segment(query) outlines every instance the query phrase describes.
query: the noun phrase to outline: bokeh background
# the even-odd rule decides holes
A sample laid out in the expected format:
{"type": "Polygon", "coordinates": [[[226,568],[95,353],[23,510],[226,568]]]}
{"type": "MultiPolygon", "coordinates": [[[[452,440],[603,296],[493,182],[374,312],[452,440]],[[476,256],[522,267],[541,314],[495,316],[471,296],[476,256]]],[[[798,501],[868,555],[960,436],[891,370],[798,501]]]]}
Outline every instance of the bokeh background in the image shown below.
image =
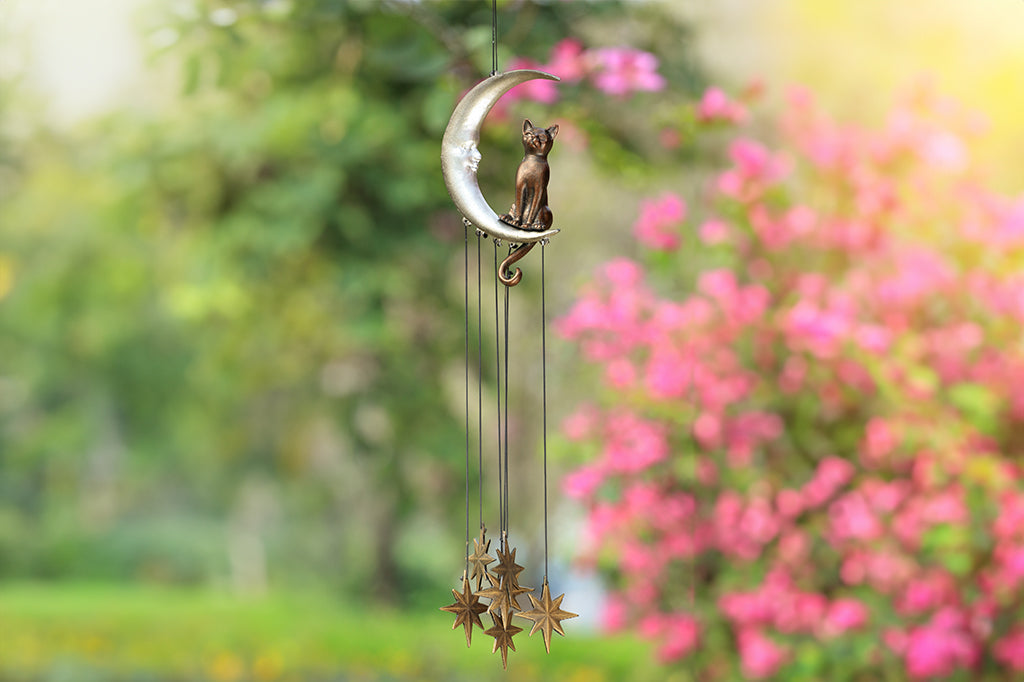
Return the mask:
{"type": "MultiPolygon", "coordinates": [[[[0,680],[337,680],[504,679],[498,659],[481,640],[469,652],[442,612],[461,569],[464,522],[464,238],[440,177],[439,141],[454,103],[491,68],[489,1],[108,0],[0,3],[0,680]]],[[[791,84],[806,86],[831,117],[854,123],[878,122],[907,85],[924,82],[984,115],[988,132],[972,148],[990,188],[1018,194],[1024,5],[1010,2],[819,3],[808,0],[693,2],[529,2],[499,1],[499,67],[551,63],[566,38],[587,54],[625,48],[655,56],[662,85],[612,92],[597,79],[567,80],[555,98],[537,92],[513,94],[487,119],[480,184],[495,205],[511,194],[521,117],[562,126],[552,156],[551,204],[562,233],[547,250],[549,319],[564,317],[602,262],[643,253],[632,228],[644,201],[672,189],[697,204],[725,143],[702,133],[697,106],[710,86],[757,108],[745,124],[769,140],[791,84]]],[[[558,427],[601,383],[570,341],[550,336],[548,366],[552,518],[552,586],[578,614],[548,654],[524,633],[509,665],[519,680],[744,679],[752,670],[665,659],[638,623],[609,635],[601,625],[618,575],[603,562],[576,561],[584,546],[586,506],[563,495],[561,479],[588,458],[558,427]]],[[[539,584],[543,545],[540,476],[539,271],[535,256],[513,297],[510,398],[513,522],[529,584],[539,584]]],[[[731,659],[735,642],[709,639],[705,645],[731,659]]],[[[493,392],[493,356],[485,353],[483,382],[493,392]]],[[[680,257],[688,273],[701,269],[700,254],[680,257]]],[[[493,327],[483,325],[484,348],[493,348],[493,327]]],[[[493,415],[484,414],[484,435],[493,433],[493,415]]],[[[483,320],[494,312],[485,295],[483,320]]]]}

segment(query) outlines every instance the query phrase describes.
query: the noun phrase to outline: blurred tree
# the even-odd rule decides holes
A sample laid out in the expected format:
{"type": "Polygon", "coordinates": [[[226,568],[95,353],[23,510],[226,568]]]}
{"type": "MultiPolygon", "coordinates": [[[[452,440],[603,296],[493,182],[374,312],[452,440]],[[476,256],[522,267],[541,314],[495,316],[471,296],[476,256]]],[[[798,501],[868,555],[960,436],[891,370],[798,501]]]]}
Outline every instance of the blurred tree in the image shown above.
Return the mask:
{"type": "MultiPolygon", "coordinates": [[[[446,398],[445,376],[462,376],[461,225],[446,196],[439,172],[439,139],[459,93],[491,69],[489,2],[194,1],[159,21],[166,44],[156,62],[178,69],[184,94],[170,111],[146,115],[120,113],[64,137],[42,132],[20,140],[19,188],[0,204],[0,264],[0,575],[84,575],[202,581],[228,573],[240,587],[259,589],[270,579],[319,577],[345,589],[373,581],[373,595],[389,601],[448,578],[461,533],[450,522],[461,505],[463,437],[457,401],[446,398]],[[429,541],[447,537],[452,556],[429,553],[429,541]],[[2,288],[5,266],[11,271],[9,292],[2,288]]],[[[560,38],[624,26],[622,4],[503,2],[500,63],[512,52],[541,59],[560,38]]],[[[605,161],[623,166],[643,152],[612,110],[588,123],[605,161]]],[[[650,7],[630,15],[635,33],[658,43],[678,39],[682,29],[650,7]]],[[[493,138],[494,168],[514,168],[519,150],[514,134],[493,138]]],[[[693,69],[683,53],[665,72],[696,88],[693,69]]]]}

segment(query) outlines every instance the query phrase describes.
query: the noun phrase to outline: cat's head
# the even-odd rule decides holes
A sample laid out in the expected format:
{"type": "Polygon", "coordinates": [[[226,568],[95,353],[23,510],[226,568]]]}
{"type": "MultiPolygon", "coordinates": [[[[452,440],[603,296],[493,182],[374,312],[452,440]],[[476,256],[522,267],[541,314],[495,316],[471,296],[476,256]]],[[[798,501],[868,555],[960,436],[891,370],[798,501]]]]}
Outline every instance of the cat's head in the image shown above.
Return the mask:
{"type": "Polygon", "coordinates": [[[523,126],[523,142],[525,153],[546,156],[551,148],[558,131],[558,124],[553,125],[548,128],[544,128],[534,127],[529,119],[525,119],[523,126]]]}

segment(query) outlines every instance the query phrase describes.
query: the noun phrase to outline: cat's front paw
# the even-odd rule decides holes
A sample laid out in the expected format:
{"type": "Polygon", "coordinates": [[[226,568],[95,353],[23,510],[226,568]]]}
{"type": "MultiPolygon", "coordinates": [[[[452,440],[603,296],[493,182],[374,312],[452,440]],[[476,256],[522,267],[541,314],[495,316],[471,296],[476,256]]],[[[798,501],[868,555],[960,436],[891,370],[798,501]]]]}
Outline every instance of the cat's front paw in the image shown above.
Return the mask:
{"type": "Polygon", "coordinates": [[[516,214],[514,207],[513,207],[508,214],[499,215],[499,220],[504,223],[514,227],[521,227],[522,221],[516,214]]]}

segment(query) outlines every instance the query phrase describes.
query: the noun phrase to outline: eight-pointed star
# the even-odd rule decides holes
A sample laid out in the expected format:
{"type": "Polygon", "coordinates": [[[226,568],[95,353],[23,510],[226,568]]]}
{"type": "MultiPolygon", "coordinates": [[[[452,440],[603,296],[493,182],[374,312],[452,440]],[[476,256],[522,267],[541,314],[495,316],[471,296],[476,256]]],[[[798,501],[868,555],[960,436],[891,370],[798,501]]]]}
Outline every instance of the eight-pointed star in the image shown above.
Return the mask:
{"type": "Polygon", "coordinates": [[[471,646],[472,627],[475,625],[483,629],[483,624],[479,615],[487,610],[487,606],[481,603],[477,595],[472,592],[468,578],[463,575],[463,590],[461,594],[452,588],[452,593],[456,600],[452,605],[440,607],[440,610],[455,614],[456,619],[452,629],[456,629],[460,625],[464,625],[467,647],[471,646]]]}
{"type": "Polygon", "coordinates": [[[552,629],[564,637],[564,631],[560,623],[561,620],[577,617],[578,614],[565,611],[560,608],[561,602],[565,595],[561,595],[552,601],[548,583],[545,578],[542,591],[542,598],[538,601],[532,594],[528,595],[533,605],[533,609],[518,614],[520,617],[535,621],[529,635],[533,635],[538,629],[542,629],[546,650],[550,654],[550,644],[552,629]]]}
{"type": "Polygon", "coordinates": [[[494,637],[495,641],[492,650],[492,654],[500,648],[502,655],[503,668],[507,670],[507,657],[508,649],[516,650],[513,641],[513,636],[523,631],[520,627],[510,624],[506,626],[500,616],[496,614],[492,614],[492,618],[495,626],[485,631],[485,634],[494,637]]]}
{"type": "Polygon", "coordinates": [[[511,613],[522,610],[517,601],[516,596],[525,591],[530,591],[522,588],[512,588],[502,580],[487,573],[487,578],[491,586],[476,593],[478,597],[491,600],[487,610],[492,613],[498,611],[505,622],[509,619],[511,613]]]}
{"type": "Polygon", "coordinates": [[[487,575],[488,571],[487,566],[495,560],[488,553],[491,540],[485,538],[486,529],[481,527],[479,539],[474,538],[474,550],[472,554],[467,557],[470,569],[469,576],[470,580],[476,579],[476,587],[477,591],[481,590],[483,578],[487,575]]]}
{"type": "Polygon", "coordinates": [[[501,548],[496,551],[499,563],[492,572],[501,578],[508,579],[513,587],[519,587],[518,578],[519,575],[525,568],[515,563],[516,553],[516,548],[513,548],[509,551],[503,551],[501,548]]]}

